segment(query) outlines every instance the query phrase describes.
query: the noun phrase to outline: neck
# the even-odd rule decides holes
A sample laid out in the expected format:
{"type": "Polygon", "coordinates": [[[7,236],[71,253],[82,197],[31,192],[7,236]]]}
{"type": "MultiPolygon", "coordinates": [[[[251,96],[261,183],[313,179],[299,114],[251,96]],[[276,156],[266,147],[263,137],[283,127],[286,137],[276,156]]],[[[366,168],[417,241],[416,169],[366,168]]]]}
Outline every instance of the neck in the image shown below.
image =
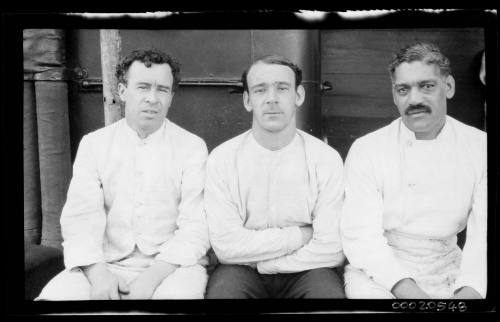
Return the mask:
{"type": "Polygon", "coordinates": [[[136,132],[140,139],[144,139],[148,137],[151,134],[160,128],[161,126],[158,127],[153,129],[154,128],[142,128],[136,125],[132,125],[127,119],[127,123],[131,129],[132,129],[136,132]]]}
{"type": "Polygon", "coordinates": [[[445,120],[443,120],[443,122],[435,129],[431,131],[427,132],[414,132],[415,134],[415,138],[418,140],[432,140],[436,139],[439,134],[443,128],[445,123],[445,120]]]}
{"type": "Polygon", "coordinates": [[[252,128],[253,135],[255,139],[260,145],[269,150],[274,151],[278,150],[288,145],[293,139],[296,132],[296,126],[289,126],[281,131],[279,132],[272,132],[266,131],[253,125],[252,128]]]}

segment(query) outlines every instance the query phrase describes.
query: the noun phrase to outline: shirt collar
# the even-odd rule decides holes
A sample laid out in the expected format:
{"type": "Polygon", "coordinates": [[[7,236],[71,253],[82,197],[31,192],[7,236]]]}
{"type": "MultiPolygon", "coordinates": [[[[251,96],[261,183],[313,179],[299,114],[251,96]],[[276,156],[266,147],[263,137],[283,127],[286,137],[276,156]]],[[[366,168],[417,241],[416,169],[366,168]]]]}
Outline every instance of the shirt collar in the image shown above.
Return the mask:
{"type": "Polygon", "coordinates": [[[445,123],[443,127],[435,139],[431,140],[417,140],[414,132],[409,129],[408,128],[403,122],[401,116],[399,119],[400,127],[399,125],[400,133],[400,137],[403,142],[419,142],[423,141],[432,142],[440,142],[447,139],[449,137],[450,133],[450,126],[451,120],[450,122],[449,116],[446,116],[445,121],[445,123]]]}
{"type": "Polygon", "coordinates": [[[145,138],[141,139],[138,134],[134,129],[130,127],[125,118],[123,120],[122,127],[124,131],[125,131],[127,136],[131,141],[132,142],[139,144],[139,143],[146,144],[152,142],[156,142],[162,137],[166,127],[168,125],[169,121],[165,118],[160,127],[154,132],[150,134],[145,138]]]}

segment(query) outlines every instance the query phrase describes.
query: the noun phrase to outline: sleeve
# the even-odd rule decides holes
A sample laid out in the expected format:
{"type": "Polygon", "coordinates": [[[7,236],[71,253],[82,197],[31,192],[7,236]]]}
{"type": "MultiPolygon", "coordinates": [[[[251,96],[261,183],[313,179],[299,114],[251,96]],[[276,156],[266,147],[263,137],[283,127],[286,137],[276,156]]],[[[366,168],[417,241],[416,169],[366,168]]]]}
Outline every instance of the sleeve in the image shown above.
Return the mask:
{"type": "Polygon", "coordinates": [[[89,135],[82,137],[73,166],[73,175],[69,187],[66,201],[62,211],[60,220],[63,239],[64,261],[66,268],[70,269],[95,263],[104,261],[103,249],[102,245],[106,223],[106,216],[104,208],[104,199],[103,192],[97,169],[97,164],[89,135]]]}
{"type": "Polygon", "coordinates": [[[183,158],[184,163],[181,182],[180,193],[180,202],[178,207],[177,230],[174,232],[174,236],[161,245],[156,259],[184,266],[195,265],[201,257],[205,255],[210,246],[209,244],[207,223],[203,205],[203,196],[205,177],[205,169],[208,152],[205,143],[200,140],[198,144],[183,158]]]}
{"type": "Polygon", "coordinates": [[[230,177],[237,174],[231,173],[233,169],[226,167],[224,161],[220,162],[211,154],[207,166],[207,177],[205,189],[205,205],[208,221],[210,241],[220,263],[243,264],[260,261],[288,254],[301,246],[302,240],[302,234],[299,227],[271,228],[260,230],[248,229],[244,227],[244,220],[240,216],[236,202],[231,197],[231,190],[225,177],[230,177]]]}
{"type": "Polygon", "coordinates": [[[345,170],[345,199],[341,219],[341,233],[344,252],[350,264],[355,267],[362,270],[375,281],[389,290],[400,280],[404,278],[413,278],[410,273],[406,271],[398,261],[384,236],[383,221],[383,192],[378,188],[375,173],[375,169],[369,158],[363,154],[362,145],[356,140],[352,146],[346,159],[345,170]]]}
{"type": "Polygon", "coordinates": [[[482,162],[480,178],[474,190],[474,194],[472,200],[472,206],[467,223],[466,240],[463,251],[460,273],[455,284],[456,289],[466,286],[472,287],[475,290],[484,298],[486,297],[487,285],[487,184],[486,143],[483,143],[484,148],[482,152],[482,162]]]}
{"type": "Polygon", "coordinates": [[[258,271],[263,274],[286,273],[292,273],[322,267],[333,267],[341,265],[344,261],[345,257],[342,251],[339,226],[342,207],[344,198],[343,163],[338,153],[335,153],[333,158],[323,158],[316,168],[316,173],[319,191],[316,203],[312,213],[312,218],[313,235],[311,239],[308,243],[291,254],[273,259],[262,261],[257,264],[258,271]]]}

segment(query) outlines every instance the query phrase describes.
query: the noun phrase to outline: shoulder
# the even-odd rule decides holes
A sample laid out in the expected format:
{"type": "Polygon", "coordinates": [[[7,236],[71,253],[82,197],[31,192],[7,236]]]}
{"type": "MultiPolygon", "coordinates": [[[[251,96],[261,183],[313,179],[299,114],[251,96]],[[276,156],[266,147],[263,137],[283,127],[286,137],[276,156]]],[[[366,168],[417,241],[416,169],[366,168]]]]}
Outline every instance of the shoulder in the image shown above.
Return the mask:
{"type": "Polygon", "coordinates": [[[470,140],[477,143],[479,141],[486,141],[487,133],[479,129],[459,121],[447,115],[447,122],[450,122],[455,132],[459,138],[469,141],[470,140]]]}
{"type": "Polygon", "coordinates": [[[245,132],[234,137],[222,143],[214,148],[211,152],[209,156],[209,161],[215,162],[215,160],[219,160],[230,159],[236,155],[238,149],[241,145],[243,140],[250,131],[245,131],[245,132]]]}
{"type": "Polygon", "coordinates": [[[358,148],[371,149],[377,150],[382,146],[393,140],[397,138],[398,129],[402,118],[398,118],[387,125],[383,127],[371,132],[364,135],[360,137],[354,141],[353,146],[356,145],[358,148]]]}
{"type": "Polygon", "coordinates": [[[306,151],[308,157],[313,158],[316,163],[320,164],[325,163],[332,164],[337,164],[342,165],[343,163],[342,159],[339,153],[332,147],[326,143],[312,135],[305,132],[301,130],[298,130],[299,135],[303,138],[306,151]]]}
{"type": "Polygon", "coordinates": [[[84,142],[92,144],[102,145],[108,140],[112,138],[122,125],[123,122],[125,122],[125,118],[118,121],[98,129],[90,132],[83,136],[81,142],[84,142]]]}
{"type": "Polygon", "coordinates": [[[179,144],[185,148],[202,148],[206,150],[206,143],[202,138],[195,134],[185,129],[173,122],[167,119],[167,132],[166,130],[167,135],[173,136],[175,142],[179,144]]]}

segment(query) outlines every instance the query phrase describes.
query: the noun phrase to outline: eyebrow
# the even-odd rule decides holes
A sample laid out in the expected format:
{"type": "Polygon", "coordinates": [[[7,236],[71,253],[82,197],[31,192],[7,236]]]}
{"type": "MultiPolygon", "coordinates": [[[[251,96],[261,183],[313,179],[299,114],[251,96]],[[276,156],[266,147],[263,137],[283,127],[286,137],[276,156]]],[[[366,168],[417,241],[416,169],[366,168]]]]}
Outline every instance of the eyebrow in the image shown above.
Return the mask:
{"type": "MultiPolygon", "coordinates": [[[[437,80],[433,79],[424,79],[426,80],[422,80],[415,83],[419,85],[421,84],[430,83],[437,83],[437,80]]],[[[412,83],[395,83],[393,86],[394,88],[399,87],[410,87],[411,84],[414,84],[412,83]]]]}
{"type": "MultiPolygon", "coordinates": [[[[284,85],[291,86],[291,83],[283,81],[280,81],[272,83],[273,85],[277,84],[278,85],[284,85]]],[[[269,83],[261,82],[263,83],[259,83],[251,87],[250,88],[250,89],[254,89],[254,88],[266,86],[269,83]]]]}
{"type": "MultiPolygon", "coordinates": [[[[137,81],[136,86],[141,85],[153,86],[152,85],[152,84],[148,82],[138,82],[137,81]]],[[[170,86],[158,84],[157,87],[159,88],[170,89],[170,86]]]]}

